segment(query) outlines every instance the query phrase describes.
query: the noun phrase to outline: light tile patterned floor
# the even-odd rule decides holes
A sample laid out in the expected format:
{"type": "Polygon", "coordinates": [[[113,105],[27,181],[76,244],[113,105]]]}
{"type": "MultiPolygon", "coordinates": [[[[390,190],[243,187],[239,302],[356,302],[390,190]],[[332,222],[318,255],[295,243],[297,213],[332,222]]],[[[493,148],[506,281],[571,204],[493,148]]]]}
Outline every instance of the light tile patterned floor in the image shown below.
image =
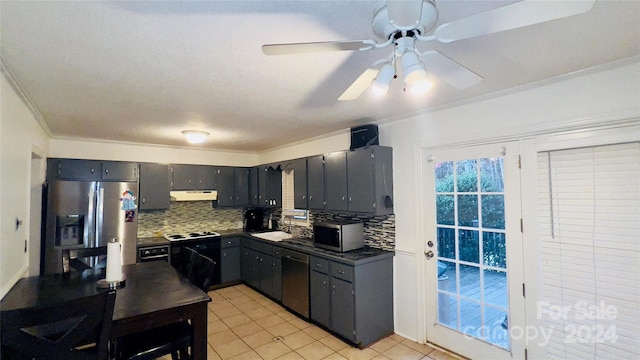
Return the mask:
{"type": "MultiPolygon", "coordinates": [[[[259,360],[290,360],[351,359],[358,360],[381,359],[400,359],[404,360],[415,359],[452,360],[456,358],[426,345],[416,343],[397,335],[392,335],[377,342],[365,349],[354,348],[320,328],[295,316],[276,303],[243,284],[208,292],[213,301],[209,303],[208,336],[208,360],[228,359],[259,360]]],[[[161,360],[169,360],[171,356],[165,356],[161,360]]]]}

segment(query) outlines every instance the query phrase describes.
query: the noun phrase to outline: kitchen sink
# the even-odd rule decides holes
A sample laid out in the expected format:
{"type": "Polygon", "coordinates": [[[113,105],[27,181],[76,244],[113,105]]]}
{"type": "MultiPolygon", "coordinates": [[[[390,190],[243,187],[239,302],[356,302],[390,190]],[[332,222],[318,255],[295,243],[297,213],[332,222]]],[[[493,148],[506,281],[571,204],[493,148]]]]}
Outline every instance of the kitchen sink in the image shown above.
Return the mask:
{"type": "Polygon", "coordinates": [[[292,235],[283,231],[272,231],[274,232],[269,232],[253,234],[251,235],[262,239],[263,239],[271,241],[281,241],[284,239],[289,239],[293,236],[292,235]]]}

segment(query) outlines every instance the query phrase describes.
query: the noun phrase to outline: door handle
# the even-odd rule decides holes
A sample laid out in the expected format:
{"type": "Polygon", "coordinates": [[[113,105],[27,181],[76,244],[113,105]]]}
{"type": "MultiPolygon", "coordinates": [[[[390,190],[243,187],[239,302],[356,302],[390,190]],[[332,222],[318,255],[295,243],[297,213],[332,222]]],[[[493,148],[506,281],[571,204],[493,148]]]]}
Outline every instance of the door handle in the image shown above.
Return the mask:
{"type": "Polygon", "coordinates": [[[430,251],[425,252],[425,257],[426,255],[427,259],[430,259],[434,257],[434,255],[433,251],[429,250],[430,251]]]}

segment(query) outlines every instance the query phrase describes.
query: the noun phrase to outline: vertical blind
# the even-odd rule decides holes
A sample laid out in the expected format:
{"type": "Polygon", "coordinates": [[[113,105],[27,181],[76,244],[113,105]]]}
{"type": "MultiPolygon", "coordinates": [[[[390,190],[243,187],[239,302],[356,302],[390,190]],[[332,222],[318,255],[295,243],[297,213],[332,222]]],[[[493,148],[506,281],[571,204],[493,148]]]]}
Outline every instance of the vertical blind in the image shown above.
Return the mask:
{"type": "Polygon", "coordinates": [[[640,358],[640,142],[630,143],[544,152],[538,154],[539,231],[541,238],[541,295],[537,305],[537,313],[543,331],[547,334],[535,340],[545,348],[547,359],[625,359],[640,358]]]}

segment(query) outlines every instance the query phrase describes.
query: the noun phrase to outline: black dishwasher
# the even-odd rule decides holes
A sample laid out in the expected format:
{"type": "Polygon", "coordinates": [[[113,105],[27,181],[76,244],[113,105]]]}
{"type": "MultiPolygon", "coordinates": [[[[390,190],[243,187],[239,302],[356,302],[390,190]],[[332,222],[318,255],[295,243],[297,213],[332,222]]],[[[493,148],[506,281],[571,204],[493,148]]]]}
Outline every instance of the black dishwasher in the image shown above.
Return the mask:
{"type": "Polygon", "coordinates": [[[309,318],[309,256],[306,254],[285,249],[281,251],[282,257],[282,304],[291,310],[307,319],[309,318]]]}

